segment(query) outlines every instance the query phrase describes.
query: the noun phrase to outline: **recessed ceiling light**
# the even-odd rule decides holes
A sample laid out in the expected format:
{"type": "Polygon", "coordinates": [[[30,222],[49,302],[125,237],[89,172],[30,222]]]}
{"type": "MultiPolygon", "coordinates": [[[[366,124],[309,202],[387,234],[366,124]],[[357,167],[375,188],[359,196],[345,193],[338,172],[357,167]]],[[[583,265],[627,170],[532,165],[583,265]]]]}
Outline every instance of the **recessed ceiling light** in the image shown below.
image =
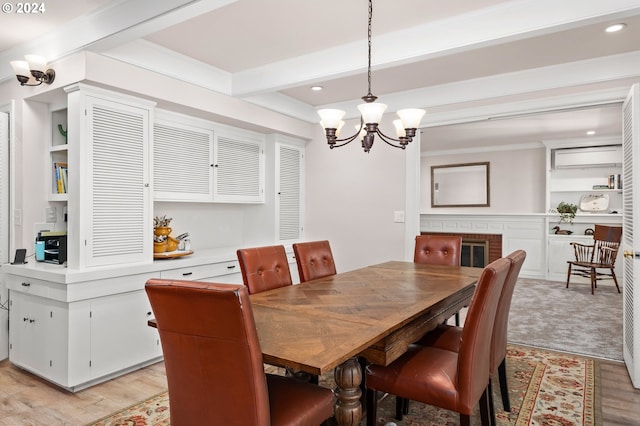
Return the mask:
{"type": "Polygon", "coordinates": [[[319,91],[323,90],[323,86],[311,86],[311,90],[314,91],[319,91]]]}
{"type": "Polygon", "coordinates": [[[626,26],[626,24],[624,23],[619,23],[608,26],[605,30],[605,31],[609,33],[617,32],[623,30],[626,26]]]}
{"type": "Polygon", "coordinates": [[[594,135],[596,132],[593,130],[589,130],[591,131],[587,131],[586,134],[589,135],[594,135]]]}

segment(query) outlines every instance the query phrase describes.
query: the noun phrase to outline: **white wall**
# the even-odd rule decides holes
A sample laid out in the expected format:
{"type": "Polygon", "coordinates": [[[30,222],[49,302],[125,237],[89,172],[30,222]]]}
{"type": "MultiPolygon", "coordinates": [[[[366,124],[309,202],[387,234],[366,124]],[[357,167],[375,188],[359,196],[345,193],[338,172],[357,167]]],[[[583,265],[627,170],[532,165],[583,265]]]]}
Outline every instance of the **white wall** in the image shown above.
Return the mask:
{"type": "MultiPolygon", "coordinates": [[[[342,272],[389,260],[404,260],[405,246],[404,223],[394,223],[394,211],[403,211],[405,207],[405,151],[388,146],[377,138],[370,153],[364,153],[358,140],[345,147],[329,149],[321,126],[316,126],[317,130],[312,141],[306,145],[306,221],[305,240],[329,239],[338,271],[342,272]]],[[[344,128],[353,128],[353,123],[347,123],[344,128]]],[[[394,134],[389,129],[382,129],[385,133],[394,134]]]]}
{"type": "Polygon", "coordinates": [[[421,158],[421,213],[500,213],[545,213],[545,181],[546,177],[545,164],[545,147],[534,149],[484,152],[478,153],[438,155],[434,156],[426,155],[421,158]],[[490,161],[490,207],[450,208],[431,208],[431,166],[490,161]]]}

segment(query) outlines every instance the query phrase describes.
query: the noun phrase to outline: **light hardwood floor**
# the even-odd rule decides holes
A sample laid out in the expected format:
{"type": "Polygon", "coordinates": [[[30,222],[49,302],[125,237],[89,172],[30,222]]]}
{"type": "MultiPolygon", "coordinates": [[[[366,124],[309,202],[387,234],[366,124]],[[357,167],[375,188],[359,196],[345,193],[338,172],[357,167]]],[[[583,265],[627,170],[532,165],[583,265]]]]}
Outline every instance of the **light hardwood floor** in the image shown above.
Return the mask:
{"type": "MultiPolygon", "coordinates": [[[[9,360],[0,362],[0,425],[17,426],[28,426],[83,425],[150,397],[166,389],[166,379],[163,363],[158,363],[109,381],[75,393],[64,391],[12,365],[9,360]]],[[[633,388],[624,363],[602,360],[601,368],[603,425],[622,426],[640,425],[640,390],[633,388]]]]}

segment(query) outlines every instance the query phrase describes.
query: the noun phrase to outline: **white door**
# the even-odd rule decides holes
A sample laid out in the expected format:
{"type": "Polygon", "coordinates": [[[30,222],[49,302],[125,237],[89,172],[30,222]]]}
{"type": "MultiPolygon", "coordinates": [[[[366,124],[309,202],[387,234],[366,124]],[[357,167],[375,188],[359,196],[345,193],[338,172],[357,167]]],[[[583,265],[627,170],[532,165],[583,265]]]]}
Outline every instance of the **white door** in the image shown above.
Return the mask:
{"type": "MultiPolygon", "coordinates": [[[[9,219],[10,213],[9,202],[9,163],[8,159],[9,149],[9,115],[5,112],[0,112],[0,263],[5,263],[11,260],[9,254],[9,219]]],[[[8,291],[3,283],[0,283],[0,324],[6,324],[8,321],[7,305],[8,301],[8,291]]],[[[8,327],[4,326],[0,326],[0,361],[8,357],[8,327]]]]}
{"type": "Polygon", "coordinates": [[[624,154],[623,167],[623,235],[622,246],[624,255],[623,260],[624,277],[623,294],[623,346],[624,358],[634,387],[640,388],[640,288],[636,288],[634,277],[640,277],[640,232],[633,231],[637,224],[640,229],[640,200],[634,194],[640,195],[640,179],[634,177],[634,172],[640,171],[640,84],[634,84],[623,105],[623,150],[624,154]]]}

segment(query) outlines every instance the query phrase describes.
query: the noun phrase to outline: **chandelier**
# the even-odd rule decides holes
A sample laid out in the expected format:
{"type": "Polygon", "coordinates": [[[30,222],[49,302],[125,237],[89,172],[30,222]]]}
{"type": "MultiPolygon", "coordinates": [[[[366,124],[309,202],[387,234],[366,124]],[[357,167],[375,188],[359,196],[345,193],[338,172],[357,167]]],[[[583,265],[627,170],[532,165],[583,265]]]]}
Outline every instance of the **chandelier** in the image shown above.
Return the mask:
{"type": "Polygon", "coordinates": [[[369,0],[368,21],[368,94],[360,98],[365,102],[357,107],[361,114],[360,126],[356,126],[356,134],[342,139],[337,138],[344,123],[343,119],[345,111],[334,109],[322,109],[318,111],[321,119],[320,123],[325,130],[327,141],[331,149],[344,146],[360,137],[364,151],[368,153],[373,145],[376,134],[388,145],[398,148],[405,149],[407,144],[411,142],[426,111],[421,109],[405,109],[397,111],[399,119],[393,121],[396,131],[397,139],[386,135],[379,129],[379,123],[388,105],[374,102],[378,98],[371,93],[371,46],[372,0],[369,0]]]}

